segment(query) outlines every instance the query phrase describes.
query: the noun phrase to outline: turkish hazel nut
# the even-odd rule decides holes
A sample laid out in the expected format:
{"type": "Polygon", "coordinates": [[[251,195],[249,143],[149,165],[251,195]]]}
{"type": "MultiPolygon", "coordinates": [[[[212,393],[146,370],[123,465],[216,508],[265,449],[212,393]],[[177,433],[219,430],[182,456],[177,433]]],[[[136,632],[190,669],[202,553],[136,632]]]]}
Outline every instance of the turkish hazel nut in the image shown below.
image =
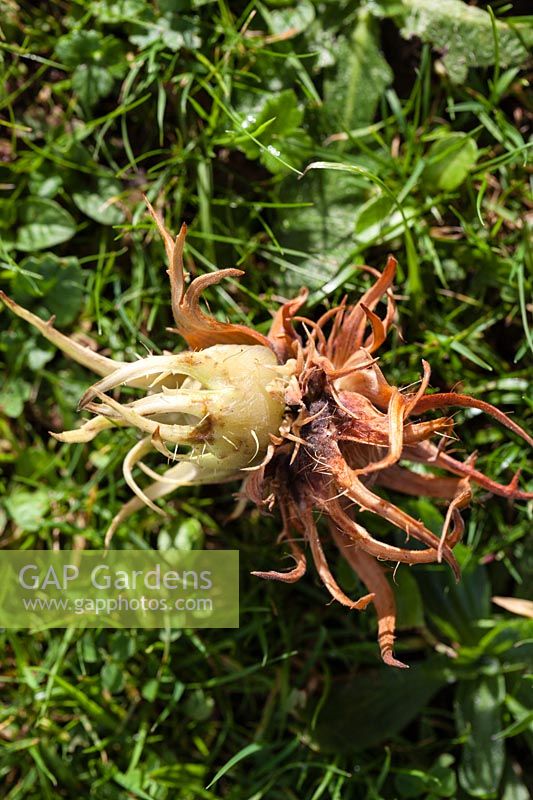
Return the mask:
{"type": "Polygon", "coordinates": [[[382,273],[370,267],[361,267],[373,277],[373,284],[354,305],[344,301],[315,321],[298,315],[307,298],[306,290],[277,309],[267,337],[244,325],[221,322],[203,312],[198,304],[203,290],[226,277],[242,275],[241,270],[225,269],[195,278],[187,287],[183,258],[186,227],[174,238],[147,200],[148,209],[165,243],[175,332],[186,341],[188,351],[142,358],[132,363],[114,361],[87,349],[0,293],[5,304],[69,356],[101,377],[82,396],[78,407],[91,415],[78,429],[53,435],[62,442],[89,442],[102,431],[116,426],[135,428],[141,436],[122,461],[124,477],[135,496],[122,506],[105,535],[106,546],[119,525],[144,505],[164,515],[156,501],[183,486],[242,480],[241,497],[264,509],[280,511],[281,541],[287,546],[295,564],[287,571],[255,572],[259,577],[293,583],[304,575],[309,552],[323,584],[334,599],[351,609],[363,610],[372,602],[378,615],[378,640],[383,660],[391,666],[404,667],[392,654],[397,608],[384,562],[413,564],[446,561],[458,579],[460,571],[452,550],[464,532],[461,510],[469,504],[474,484],[511,500],[530,500],[533,495],[520,488],[518,473],[504,486],[475,469],[475,455],[461,462],[446,451],[454,425],[448,407],[471,407],[487,413],[531,445],[533,439],[497,407],[457,392],[429,393],[430,365],[422,360],[422,377],[415,388],[400,389],[389,384],[381,370],[376,356],[397,316],[392,287],[397,264],[390,256],[382,273]],[[444,523],[439,537],[379,492],[382,488],[407,495],[430,497],[445,504],[444,523]],[[337,583],[328,564],[327,551],[333,542],[369,591],[360,599],[349,598],[337,583]],[[378,515],[406,535],[406,542],[418,540],[418,548],[398,547],[371,535],[364,525],[368,514],[378,515]],[[137,400],[115,400],[119,387],[138,389],[137,400]],[[153,470],[144,460],[149,453],[161,453],[162,471],[153,470]],[[323,518],[323,530],[317,530],[316,512],[323,518]],[[375,311],[384,300],[384,317],[375,311]],[[441,415],[425,418],[425,413],[435,411],[441,415]]]}

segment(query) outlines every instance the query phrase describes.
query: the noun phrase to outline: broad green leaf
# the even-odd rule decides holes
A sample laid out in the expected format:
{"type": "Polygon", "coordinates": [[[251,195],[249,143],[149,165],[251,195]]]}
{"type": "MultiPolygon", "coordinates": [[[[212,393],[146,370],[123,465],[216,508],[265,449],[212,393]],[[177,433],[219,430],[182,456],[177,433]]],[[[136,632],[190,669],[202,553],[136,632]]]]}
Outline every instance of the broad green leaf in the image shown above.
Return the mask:
{"type": "Polygon", "coordinates": [[[501,789],[501,800],[531,800],[531,794],[529,789],[522,780],[513,767],[511,763],[508,763],[506,767],[501,789]]]}
{"type": "Polygon", "coordinates": [[[285,174],[288,168],[284,162],[296,167],[301,165],[308,156],[312,149],[313,145],[312,139],[302,130],[295,130],[282,139],[279,148],[273,144],[270,145],[260,153],[260,161],[268,170],[274,174],[285,174]]]}
{"type": "Polygon", "coordinates": [[[365,8],[359,12],[351,37],[339,37],[337,44],[337,67],[333,76],[325,81],[324,94],[324,112],[334,120],[338,120],[339,130],[348,131],[366,126],[373,120],[379,100],[384,90],[392,81],[392,71],[380,49],[376,25],[369,11],[365,8]]]}
{"type": "Polygon", "coordinates": [[[233,143],[251,159],[259,158],[271,172],[285,172],[287,168],[282,161],[297,165],[305,158],[312,144],[311,140],[300,126],[303,119],[303,111],[299,106],[295,92],[290,88],[275,95],[267,95],[265,101],[256,109],[249,105],[242,111],[241,131],[233,143]]]}
{"type": "Polygon", "coordinates": [[[456,776],[453,767],[454,757],[446,753],[439,756],[436,764],[429,770],[412,769],[400,770],[395,779],[395,785],[401,797],[408,798],[421,797],[425,798],[450,797],[454,796],[456,792],[456,776]]]}
{"type": "Polygon", "coordinates": [[[432,143],[426,158],[427,162],[422,175],[423,182],[435,193],[439,190],[452,191],[458,188],[464,181],[476,163],[478,155],[478,150],[475,140],[463,133],[452,133],[432,143]]]}
{"type": "Polygon", "coordinates": [[[17,274],[12,283],[12,292],[14,297],[20,304],[28,306],[44,306],[50,315],[55,315],[57,326],[62,327],[72,322],[78,315],[83,303],[83,289],[84,285],[83,274],[78,259],[73,257],[61,259],[52,254],[44,254],[40,256],[30,256],[23,260],[22,265],[25,270],[41,277],[41,280],[33,278],[31,282],[22,274],[17,274]]]}
{"type": "Polygon", "coordinates": [[[55,52],[56,57],[65,65],[71,67],[92,64],[98,65],[113,70],[117,75],[125,70],[125,49],[123,43],[117,38],[113,36],[104,36],[97,30],[75,30],[59,39],[56,45],[55,52]]]}
{"type": "MultiPolygon", "coordinates": [[[[469,68],[490,66],[496,62],[496,51],[493,30],[490,16],[487,11],[459,0],[401,0],[407,13],[401,33],[406,39],[416,35],[424,42],[428,42],[436,49],[444,53],[442,60],[452,81],[458,83],[465,81],[469,68]]],[[[496,27],[498,38],[499,61],[502,66],[521,64],[527,58],[528,52],[524,40],[524,36],[531,42],[533,35],[526,25],[518,26],[516,31],[503,21],[496,21],[496,27]]]]}
{"type": "Polygon", "coordinates": [[[53,359],[55,352],[53,349],[46,350],[36,346],[34,346],[28,351],[27,361],[29,368],[34,371],[40,370],[48,362],[53,359]]]}
{"type": "Polygon", "coordinates": [[[105,97],[112,91],[115,80],[123,75],[127,68],[126,54],[124,44],[117,38],[113,36],[105,36],[96,30],[75,30],[58,39],[55,51],[56,57],[66,65],[74,69],[72,77],[72,86],[83,106],[91,107],[101,98],[105,97]]]}
{"type": "MultiPolygon", "coordinates": [[[[304,180],[297,180],[291,175],[280,184],[278,196],[282,202],[301,203],[303,207],[287,209],[282,208],[277,213],[276,231],[281,245],[302,253],[302,257],[297,259],[299,269],[304,270],[307,286],[323,287],[326,280],[336,275],[355,248],[353,233],[353,209],[361,203],[364,193],[354,177],[346,174],[317,171],[307,174],[304,180]]],[[[301,273],[287,272],[283,279],[287,287],[294,291],[302,284],[301,273]]]]}
{"type": "Polygon", "coordinates": [[[74,202],[78,208],[90,218],[104,225],[116,225],[124,221],[124,212],[118,207],[114,201],[121,192],[122,188],[120,184],[112,179],[104,178],[99,178],[95,189],[88,188],[82,191],[74,192],[72,196],[74,202]]]}
{"type": "Polygon", "coordinates": [[[416,214],[416,209],[410,206],[403,206],[403,216],[390,197],[380,194],[368,201],[356,211],[354,231],[356,242],[362,246],[389,241],[401,234],[404,226],[404,220],[413,221],[416,214]]]}
{"type": "Polygon", "coordinates": [[[502,674],[491,676],[484,676],[475,681],[464,681],[459,684],[455,702],[455,714],[458,733],[461,737],[466,737],[462,750],[462,757],[459,767],[459,780],[461,787],[473,797],[491,799],[499,796],[498,788],[502,777],[505,761],[504,742],[496,737],[501,729],[501,709],[505,696],[505,681],[502,674]]]}
{"type": "Polygon", "coordinates": [[[365,244],[379,237],[382,231],[388,223],[389,216],[394,206],[393,202],[388,196],[380,194],[371,198],[356,211],[354,230],[357,239],[360,243],[365,244]]]}
{"type": "Polygon", "coordinates": [[[214,700],[212,696],[207,694],[201,689],[197,689],[188,695],[183,705],[185,713],[192,719],[196,721],[204,721],[210,718],[214,709],[214,700]]]}
{"type": "Polygon", "coordinates": [[[0,230],[8,232],[7,231],[15,225],[16,217],[16,206],[15,202],[6,199],[0,198],[0,230]]]}
{"type": "Polygon", "coordinates": [[[20,378],[14,378],[10,379],[4,379],[0,388],[0,414],[4,414],[9,417],[16,419],[22,414],[24,403],[29,399],[31,392],[31,386],[25,381],[20,378]]]}
{"type": "Polygon", "coordinates": [[[156,678],[151,678],[143,685],[141,689],[141,693],[143,697],[147,702],[152,703],[156,700],[159,690],[159,682],[156,678]]]}
{"type": "Polygon", "coordinates": [[[453,766],[454,762],[454,757],[448,753],[444,753],[439,756],[435,765],[430,769],[429,774],[438,780],[438,787],[431,790],[439,797],[454,797],[456,794],[456,772],[453,766]]]}
{"type": "Polygon", "coordinates": [[[111,656],[117,661],[126,661],[134,655],[136,648],[136,639],[131,636],[130,634],[123,631],[118,631],[112,634],[110,641],[111,646],[110,651],[111,656]]]}
{"type": "Polygon", "coordinates": [[[43,490],[30,491],[16,488],[5,501],[5,508],[17,526],[26,531],[32,532],[37,531],[41,528],[43,519],[46,515],[49,509],[49,500],[47,492],[43,490]]]}
{"type": "Polygon", "coordinates": [[[97,2],[92,3],[91,8],[92,13],[104,23],[110,24],[114,24],[122,22],[129,22],[147,9],[147,3],[143,0],[97,0],[97,2]]]}
{"type": "Polygon", "coordinates": [[[101,672],[102,686],[111,693],[118,693],[123,689],[124,683],[122,670],[118,665],[113,662],[109,662],[102,667],[101,672]]]}
{"type": "Polygon", "coordinates": [[[19,216],[20,226],[17,231],[16,244],[17,249],[26,252],[45,249],[67,241],[73,237],[76,231],[76,224],[72,216],[55,201],[42,198],[30,197],[19,206],[19,216]]]}
{"type": "Polygon", "coordinates": [[[76,30],[59,38],[55,48],[55,55],[65,66],[74,67],[92,61],[99,50],[102,37],[98,31],[92,30],[87,31],[81,30],[76,30]]]}
{"type": "Polygon", "coordinates": [[[164,551],[170,549],[174,546],[172,537],[169,532],[163,529],[159,531],[157,538],[157,550],[164,551]]]}
{"type": "Polygon", "coordinates": [[[80,652],[82,660],[88,663],[95,663],[99,660],[99,655],[93,631],[88,630],[84,633],[78,644],[78,651],[80,652]]]}
{"type": "Polygon", "coordinates": [[[82,104],[89,107],[93,106],[98,100],[109,95],[113,88],[114,84],[114,78],[107,68],[94,64],[83,64],[75,68],[72,79],[72,86],[82,104]]]}
{"type": "Polygon", "coordinates": [[[272,10],[268,15],[269,30],[273,34],[277,34],[290,33],[291,36],[295,36],[308,28],[315,18],[315,9],[310,0],[300,0],[297,5],[286,8],[272,10]]]}
{"type": "Polygon", "coordinates": [[[203,544],[204,538],[203,529],[199,520],[193,517],[190,517],[180,524],[174,540],[174,547],[179,549],[188,551],[196,549],[201,549],[203,544]]]}
{"type": "Polygon", "coordinates": [[[319,713],[315,735],[320,747],[328,751],[345,752],[362,750],[379,744],[395,736],[415,717],[431,698],[449,680],[446,659],[434,658],[422,664],[414,665],[409,669],[401,670],[384,667],[361,674],[341,686],[335,685],[319,713]]]}
{"type": "Polygon", "coordinates": [[[384,193],[393,200],[395,206],[398,210],[402,219],[407,256],[408,274],[408,287],[413,296],[415,303],[419,302],[422,290],[420,275],[419,264],[415,246],[406,214],[402,205],[383,179],[372,170],[357,164],[345,164],[337,162],[323,161],[318,161],[310,164],[305,168],[304,175],[313,170],[332,170],[360,175],[381,188],[384,193]]]}
{"type": "Polygon", "coordinates": [[[303,111],[298,106],[298,101],[294,90],[286,90],[276,95],[266,96],[265,100],[255,112],[251,108],[246,114],[242,122],[242,127],[250,135],[243,135],[238,145],[249,158],[257,157],[261,151],[260,146],[249,137],[253,136],[266,145],[276,137],[282,136],[297,129],[303,118],[303,111]]]}
{"type": "Polygon", "coordinates": [[[176,53],[183,48],[194,50],[199,48],[202,42],[199,33],[199,28],[196,21],[179,14],[168,11],[162,15],[156,14],[151,9],[141,19],[137,18],[132,21],[135,25],[133,34],[128,37],[132,43],[143,49],[155,44],[161,47],[165,47],[176,53]]]}
{"type": "Polygon", "coordinates": [[[29,185],[31,193],[39,197],[51,199],[56,196],[63,183],[62,176],[58,174],[52,174],[52,175],[41,172],[37,172],[30,175],[29,185]]]}

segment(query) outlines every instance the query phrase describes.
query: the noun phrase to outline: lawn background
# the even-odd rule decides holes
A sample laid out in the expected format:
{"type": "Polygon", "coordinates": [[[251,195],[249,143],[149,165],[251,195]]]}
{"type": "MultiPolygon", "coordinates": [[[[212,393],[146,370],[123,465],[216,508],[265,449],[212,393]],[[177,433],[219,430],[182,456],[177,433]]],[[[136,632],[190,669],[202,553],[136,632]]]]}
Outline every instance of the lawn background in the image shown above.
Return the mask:
{"type": "MultiPolygon", "coordinates": [[[[392,333],[380,363],[390,381],[403,387],[418,379],[422,357],[432,363],[432,387],[461,389],[498,405],[531,429],[531,251],[528,239],[528,135],[531,118],[527,56],[533,34],[525,3],[467,6],[460,0],[398,0],[238,3],[168,0],[100,0],[37,3],[0,1],[0,51],[3,91],[0,97],[0,285],[14,299],[118,359],[182,346],[165,330],[171,320],[162,246],[143,207],[142,191],[161,209],[174,230],[187,221],[189,266],[199,273],[233,265],[247,271],[239,285],[229,280],[207,294],[212,312],[266,330],[278,300],[310,287],[309,314],[361,293],[369,280],[355,265],[383,266],[389,251],[398,258],[401,329],[392,333]],[[307,170],[315,163],[343,166],[307,170]]],[[[230,525],[235,485],[177,493],[165,523],[147,508],[117,532],[114,547],[226,547],[241,552],[241,626],[237,631],[67,631],[0,632],[0,793],[3,798],[151,798],[309,799],[478,797],[528,800],[533,778],[528,760],[533,744],[530,667],[533,654],[533,623],[494,607],[491,595],[532,597],[531,511],[478,491],[458,553],[465,575],[457,587],[444,568],[401,568],[396,575],[400,632],[397,653],[411,664],[409,672],[383,668],[378,658],[373,611],[356,616],[332,604],[313,573],[292,587],[250,578],[251,569],[276,569],[284,552],[275,544],[280,523],[251,509],[230,525]]],[[[126,431],[105,432],[89,445],[59,445],[47,433],[77,426],[76,403],[92,378],[3,308],[0,312],[0,541],[5,548],[101,547],[106,526],[129,494],[119,465],[134,436],[126,431]]],[[[459,413],[457,454],[479,450],[478,467],[503,482],[527,464],[523,442],[476,413],[459,413]]],[[[442,524],[441,509],[416,497],[403,505],[437,532],[442,524]]],[[[357,583],[342,564],[335,565],[346,590],[357,592],[357,583]]],[[[376,519],[372,530],[394,541],[394,534],[376,519]]]]}

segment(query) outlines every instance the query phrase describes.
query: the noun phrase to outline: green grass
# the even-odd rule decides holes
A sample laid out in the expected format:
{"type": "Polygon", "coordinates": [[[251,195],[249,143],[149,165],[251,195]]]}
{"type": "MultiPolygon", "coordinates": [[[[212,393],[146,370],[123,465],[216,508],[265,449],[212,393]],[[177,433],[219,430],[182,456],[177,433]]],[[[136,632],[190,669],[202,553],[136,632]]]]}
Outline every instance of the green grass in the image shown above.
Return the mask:
{"type": "MultiPolygon", "coordinates": [[[[0,104],[0,283],[8,294],[45,318],[54,312],[60,329],[85,336],[115,358],[182,347],[165,329],[171,322],[163,249],[142,206],[142,191],[164,209],[169,225],[189,224],[188,265],[199,273],[233,265],[247,270],[240,284],[230,280],[207,294],[214,314],[266,330],[279,298],[310,287],[309,314],[359,294],[368,281],[356,265],[382,266],[389,251],[400,261],[401,327],[382,350],[382,368],[393,383],[404,387],[419,377],[422,357],[432,363],[432,387],[461,388],[512,413],[515,420],[531,428],[531,252],[528,232],[527,47],[532,38],[531,20],[507,4],[470,19],[459,0],[387,2],[265,3],[81,0],[34,4],[6,0],[1,15],[0,55],[4,89],[0,104]]],[[[64,798],[198,798],[326,800],[473,797],[525,800],[530,796],[532,622],[496,610],[491,595],[532,597],[531,511],[477,491],[459,553],[465,576],[457,587],[442,567],[400,569],[396,577],[400,611],[398,653],[413,666],[401,673],[379,665],[372,610],[357,617],[329,601],[313,573],[293,587],[257,581],[249,571],[276,568],[282,553],[276,542],[279,522],[252,509],[230,524],[236,485],[177,493],[164,523],[147,508],[119,530],[114,545],[120,548],[163,547],[176,539],[241,550],[241,627],[234,631],[1,631],[0,786],[6,800],[64,798]]],[[[5,548],[100,547],[109,521],[129,495],[119,466],[134,434],[116,430],[87,445],[59,445],[47,433],[77,426],[76,401],[92,379],[2,308],[0,315],[0,542],[5,548]]],[[[503,482],[520,466],[527,481],[527,453],[516,437],[475,414],[457,416],[458,454],[479,450],[479,468],[503,482]]],[[[438,532],[443,517],[430,503],[414,498],[403,505],[438,532]]],[[[346,590],[356,589],[354,578],[336,564],[346,590]]]]}

